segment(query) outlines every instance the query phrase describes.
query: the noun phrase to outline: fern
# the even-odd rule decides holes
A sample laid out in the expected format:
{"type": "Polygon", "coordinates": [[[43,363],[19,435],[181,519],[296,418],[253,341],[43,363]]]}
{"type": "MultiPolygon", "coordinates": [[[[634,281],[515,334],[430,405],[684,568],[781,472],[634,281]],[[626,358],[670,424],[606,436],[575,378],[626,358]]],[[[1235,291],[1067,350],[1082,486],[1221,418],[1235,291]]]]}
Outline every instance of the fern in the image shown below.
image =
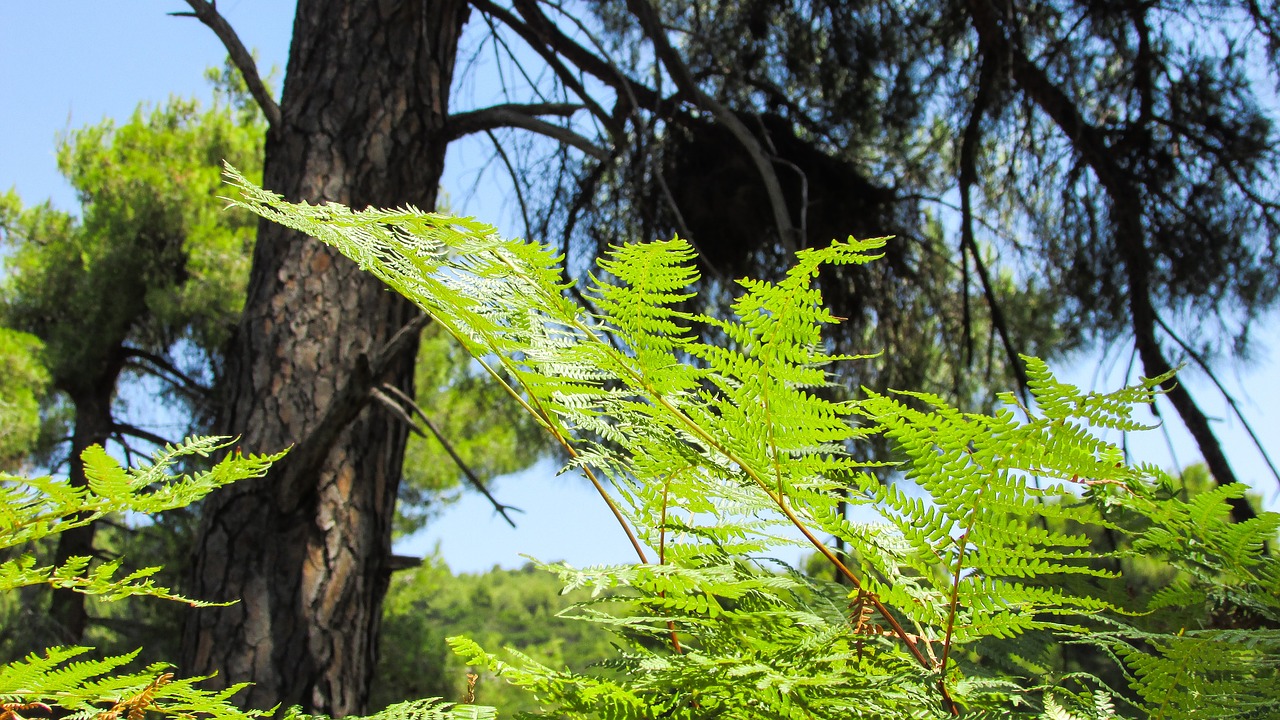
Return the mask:
{"type": "MultiPolygon", "coordinates": [[[[109,513],[128,512],[153,513],[184,506],[231,482],[262,476],[279,456],[244,456],[237,452],[230,453],[209,470],[181,476],[169,474],[176,464],[189,457],[207,457],[227,446],[226,438],[195,438],[157,451],[149,466],[127,470],[96,445],[82,453],[88,486],[76,487],[65,480],[0,475],[0,550],[11,551],[48,536],[90,522],[109,513]]],[[[196,686],[200,678],[175,678],[165,665],[154,665],[138,670],[126,669],[136,653],[103,658],[91,657],[89,647],[62,647],[28,655],[25,659],[0,666],[0,718],[16,720],[22,715],[56,711],[58,716],[81,720],[139,720],[151,712],[190,718],[201,717],[243,719],[268,714],[237,709],[230,700],[243,684],[212,693],[196,686]]],[[[32,555],[19,555],[0,562],[0,592],[40,583],[115,600],[133,596],[149,596],[198,604],[154,583],[152,576],[159,568],[122,572],[119,560],[92,566],[88,557],[72,557],[60,566],[38,567],[32,555]]]]}
{"type": "MultiPolygon", "coordinates": [[[[497,717],[497,711],[493,707],[450,703],[437,698],[425,698],[392,705],[375,715],[364,717],[348,716],[347,720],[433,720],[492,720],[497,717]]],[[[283,715],[284,720],[329,720],[326,716],[305,714],[295,707],[283,715]]]]}
{"type": "Polygon", "coordinates": [[[137,653],[113,657],[83,659],[89,648],[54,648],[0,668],[0,697],[7,703],[58,708],[62,716],[79,720],[94,718],[101,720],[136,720],[151,712],[187,717],[245,718],[262,716],[267,713],[237,710],[229,699],[245,685],[239,684],[217,692],[201,690],[194,685],[200,678],[175,679],[164,664],[152,665],[139,672],[122,670],[137,653]]]}
{"type": "Polygon", "coordinates": [[[554,716],[632,718],[939,717],[965,712],[977,717],[1118,717],[1117,705],[1154,717],[1211,717],[1249,711],[1276,700],[1277,561],[1261,549],[1280,524],[1274,513],[1237,526],[1226,521],[1225,502],[1239,491],[1223,488],[1185,502],[1171,496],[1169,479],[1156,468],[1127,466],[1119,449],[1100,438],[1103,429],[1140,430],[1131,408],[1153,399],[1162,377],[1111,393],[1083,393],[1056,380],[1042,361],[1026,357],[1031,399],[1028,407],[1009,394],[993,415],[961,412],[933,395],[906,392],[847,399],[830,382],[831,364],[859,359],[828,354],[821,330],[835,322],[811,282],[825,266],[872,262],[885,240],[845,241],[801,252],[781,282],[746,281],[728,319],[685,310],[697,274],[691,247],[681,239],[612,247],[582,290],[591,311],[571,300],[551,249],[500,237],[486,224],[407,209],[391,211],[288,203],[228,170],[243,197],[234,203],[329,243],[419,305],[478,359],[559,444],[606,500],[636,550],[638,565],[582,569],[548,565],[569,588],[592,587],[597,596],[572,614],[618,633],[619,657],[589,675],[545,667],[521,656],[504,662],[464,638],[451,641],[461,656],[533,692],[554,716]],[[1164,557],[1181,574],[1144,608],[1125,605],[1115,566],[1138,555],[1164,557]],[[798,534],[830,563],[845,585],[802,577],[768,560],[769,552],[798,534]],[[1112,690],[1091,674],[1052,671],[1051,657],[1060,643],[1091,644],[1114,662],[1112,690]],[[1205,618],[1226,613],[1253,623],[1251,641],[1212,626],[1167,628],[1169,608],[1190,604],[1205,618]],[[877,468],[849,454],[856,442],[876,435],[890,440],[902,457],[894,467],[877,468]],[[849,523],[840,508],[841,499],[879,514],[884,524],[849,523]],[[1095,550],[1093,538],[1106,532],[1126,539],[1112,551],[1095,550]],[[833,538],[847,549],[839,554],[821,539],[833,538]]]}
{"type": "MultiPolygon", "coordinates": [[[[212,437],[191,439],[179,446],[169,446],[156,451],[150,465],[135,469],[125,469],[99,446],[90,446],[82,455],[88,485],[77,487],[66,480],[47,477],[27,478],[0,473],[0,550],[17,547],[74,527],[83,526],[107,514],[123,512],[154,513],[189,505],[220,487],[239,480],[261,476],[280,455],[247,457],[234,452],[209,470],[182,477],[167,474],[181,460],[188,457],[206,457],[226,446],[225,440],[212,437]]],[[[173,594],[166,588],[155,585],[151,578],[160,568],[144,568],[119,576],[121,562],[113,561],[90,568],[90,557],[72,557],[60,566],[37,567],[32,555],[23,555],[0,562],[0,593],[35,584],[45,584],[115,600],[139,594],[201,605],[205,604],[173,594]]]]}

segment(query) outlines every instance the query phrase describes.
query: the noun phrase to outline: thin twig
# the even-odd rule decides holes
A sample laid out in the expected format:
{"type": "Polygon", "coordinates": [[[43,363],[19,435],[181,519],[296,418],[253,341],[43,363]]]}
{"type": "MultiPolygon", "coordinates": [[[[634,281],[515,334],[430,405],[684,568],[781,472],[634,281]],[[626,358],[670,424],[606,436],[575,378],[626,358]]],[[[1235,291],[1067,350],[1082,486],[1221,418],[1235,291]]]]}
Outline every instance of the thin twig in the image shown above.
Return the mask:
{"type": "Polygon", "coordinates": [[[169,440],[147,430],[126,423],[118,422],[114,422],[112,428],[114,432],[144,440],[162,448],[174,444],[169,440]]]}
{"type": "Polygon", "coordinates": [[[1247,419],[1243,415],[1234,396],[1229,393],[1201,355],[1195,351],[1176,333],[1167,325],[1157,313],[1156,320],[1160,327],[1191,357],[1214,384],[1227,402],[1229,406],[1240,421],[1277,481],[1280,482],[1280,472],[1247,419]]]}
{"type": "MultiPolygon", "coordinates": [[[[126,358],[136,358],[147,361],[156,369],[173,376],[172,378],[166,378],[170,383],[187,391],[191,394],[207,398],[212,397],[213,390],[192,378],[163,357],[149,351],[133,347],[123,347],[123,351],[126,358]]],[[[138,367],[142,367],[139,363],[138,367]]]]}
{"type": "Polygon", "coordinates": [[[426,427],[446,451],[471,484],[488,499],[495,509],[513,529],[517,526],[506,510],[524,511],[499,502],[471,468],[460,456],[439,428],[415,401],[402,390],[388,383],[384,383],[372,391],[374,396],[394,411],[398,410],[403,420],[405,420],[414,432],[423,437],[426,437],[406,413],[406,409],[419,418],[426,427]],[[388,397],[386,393],[394,395],[395,399],[388,397]]]}
{"type": "Polygon", "coordinates": [[[712,115],[730,132],[743,148],[756,168],[768,196],[780,242],[790,252],[795,252],[800,245],[777,174],[758,140],[735,113],[719,101],[701,90],[689,69],[668,39],[655,9],[649,0],[627,0],[627,6],[639,22],[644,33],[653,45],[655,54],[667,69],[679,90],[712,115]]]}
{"type": "MultiPolygon", "coordinates": [[[[610,116],[589,94],[581,82],[560,59],[559,52],[565,41],[572,43],[567,38],[556,38],[554,32],[536,28],[520,19],[506,9],[487,0],[472,0],[471,5],[488,17],[496,18],[523,39],[529,47],[542,57],[564,86],[580,98],[591,113],[603,124],[615,138],[620,137],[621,128],[616,128],[610,116]],[[558,39],[563,42],[553,42],[558,39]]],[[[569,58],[572,63],[574,56],[580,57],[591,54],[579,46],[580,53],[570,54],[569,58]]],[[[604,61],[592,56],[598,66],[608,66],[604,61]]]]}
{"type": "Polygon", "coordinates": [[[521,178],[510,158],[492,130],[488,129],[483,131],[491,142],[496,152],[503,163],[510,177],[525,228],[526,239],[533,240],[531,223],[527,205],[521,184],[521,178]]]}
{"type": "MultiPolygon", "coordinates": [[[[1029,381],[1012,339],[1004,314],[975,240],[970,188],[977,182],[976,161],[978,146],[981,141],[981,123],[992,98],[997,71],[997,62],[990,53],[985,53],[979,73],[978,87],[969,121],[963,134],[959,158],[959,177],[962,219],[961,226],[961,261],[967,278],[966,254],[973,259],[975,271],[982,286],[983,294],[991,314],[991,321],[1001,340],[1009,366],[1025,402],[1029,397],[1029,381]]],[[[968,291],[966,282],[965,293],[965,336],[972,352],[968,311],[968,291]]]]}

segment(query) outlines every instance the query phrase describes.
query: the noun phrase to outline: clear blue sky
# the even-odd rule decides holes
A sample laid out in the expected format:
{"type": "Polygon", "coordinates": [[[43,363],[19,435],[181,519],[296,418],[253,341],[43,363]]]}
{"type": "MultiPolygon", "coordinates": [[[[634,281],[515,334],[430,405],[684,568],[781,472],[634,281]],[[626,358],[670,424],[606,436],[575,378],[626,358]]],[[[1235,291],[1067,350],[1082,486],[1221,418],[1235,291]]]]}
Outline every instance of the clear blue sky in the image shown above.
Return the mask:
{"type": "MultiPolygon", "coordinates": [[[[41,2],[3,1],[0,10],[0,188],[16,187],[28,204],[48,199],[66,210],[75,207],[75,197],[55,169],[54,144],[56,133],[111,117],[126,118],[140,102],[160,103],[171,95],[208,97],[203,70],[222,63],[226,53],[210,31],[193,19],[168,17],[166,13],[188,9],[181,0],[45,0],[41,2]]],[[[526,510],[514,532],[492,514],[484,500],[471,494],[444,512],[424,533],[399,545],[400,552],[427,553],[437,544],[454,571],[480,571],[497,564],[511,568],[522,564],[521,553],[547,560],[565,559],[578,565],[631,560],[629,547],[588,485],[572,477],[553,477],[554,468],[546,463],[496,483],[496,492],[502,501],[526,510]]],[[[1248,368],[1226,367],[1220,373],[1274,457],[1280,454],[1280,326],[1273,317],[1257,338],[1257,362],[1248,368]]],[[[257,51],[263,71],[278,66],[281,78],[287,56],[294,4],[291,0],[223,0],[218,5],[248,47],[257,51]]],[[[482,144],[458,144],[449,151],[445,183],[455,212],[474,214],[514,231],[510,207],[493,180],[475,174],[488,160],[482,144]]],[[[1184,378],[1209,415],[1222,419],[1216,426],[1241,477],[1254,484],[1276,508],[1277,486],[1222,399],[1214,394],[1206,381],[1191,374],[1184,378]]],[[[1169,442],[1159,430],[1129,441],[1134,456],[1173,468],[1170,446],[1183,466],[1198,459],[1194,446],[1176,421],[1169,423],[1169,442]]],[[[1082,357],[1058,369],[1065,379],[1087,386],[1114,387],[1120,384],[1130,351],[1123,347],[1101,362],[1097,354],[1082,357]],[[1097,369],[1115,366],[1110,374],[1097,369]]]]}

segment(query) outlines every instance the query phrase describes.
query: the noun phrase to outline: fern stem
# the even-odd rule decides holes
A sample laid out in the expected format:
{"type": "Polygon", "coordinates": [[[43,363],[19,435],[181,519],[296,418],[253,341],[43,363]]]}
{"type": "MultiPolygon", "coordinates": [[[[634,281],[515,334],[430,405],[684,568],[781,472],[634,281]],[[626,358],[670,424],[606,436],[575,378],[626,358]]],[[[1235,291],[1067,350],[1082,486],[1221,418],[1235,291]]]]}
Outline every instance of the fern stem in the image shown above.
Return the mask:
{"type": "MultiPolygon", "coordinates": [[[[540,423],[565,450],[573,460],[581,457],[572,445],[563,435],[550,417],[550,413],[538,402],[536,395],[530,392],[529,397],[539,407],[535,409],[486,362],[473,354],[478,363],[529,413],[540,423]]],[[[580,468],[606,504],[626,535],[642,564],[650,564],[637,537],[622,514],[590,467],[584,464],[580,468]]],[[[506,357],[499,355],[500,362],[519,380],[520,374],[509,366],[509,362],[506,357]]],[[[446,323],[445,328],[458,339],[462,340],[446,323]]]]}
{"type": "MultiPolygon", "coordinates": [[[[851,582],[855,589],[862,590],[863,586],[859,578],[853,574],[833,552],[813,534],[799,517],[788,507],[785,496],[776,495],[761,483],[765,491],[794,526],[805,536],[808,541],[836,567],[839,572],[851,582]]],[[[932,665],[920,650],[917,644],[888,610],[876,594],[868,591],[866,595],[880,614],[890,625],[894,632],[923,667],[932,669],[932,665]]]]}
{"type": "MultiPolygon", "coordinates": [[[[782,488],[775,494],[767,483],[742,459],[721,443],[685,413],[673,405],[652,385],[644,374],[633,369],[630,363],[633,359],[620,352],[610,343],[602,341],[597,329],[584,324],[577,316],[569,320],[573,327],[614,355],[618,367],[625,370],[650,398],[669,412],[693,434],[743,469],[815,548],[821,553],[859,590],[863,584],[806,525],[788,506],[782,488]]],[[[915,642],[874,592],[869,594],[871,601],[915,659],[927,670],[933,667],[915,642]]],[[[626,533],[642,563],[649,564],[637,539],[617,507],[588,466],[583,465],[582,469],[611,510],[626,533]]],[[[555,438],[574,459],[579,458],[578,454],[559,432],[543,409],[539,407],[549,429],[555,438]]],[[[505,257],[497,254],[497,259],[520,277],[533,281],[505,257]]],[[[957,706],[944,689],[944,697],[952,713],[958,715],[957,706]]],[[[509,362],[507,358],[499,356],[505,365],[509,362]]],[[[537,397],[530,392],[531,399],[536,403],[537,397]]]]}
{"type": "Polygon", "coordinates": [[[658,565],[665,565],[665,540],[668,503],[670,484],[674,474],[668,476],[664,481],[659,529],[658,565]]]}
{"type": "MultiPolygon", "coordinates": [[[[862,583],[824,543],[814,536],[805,523],[787,506],[785,493],[775,494],[765,480],[752,470],[749,464],[719,442],[679,409],[670,404],[661,394],[652,391],[646,383],[645,388],[650,390],[651,396],[683,423],[685,427],[741,468],[770,498],[779,508],[787,518],[824,557],[836,567],[851,583],[855,589],[862,589],[862,583]]],[[[914,641],[875,593],[868,593],[869,598],[878,612],[889,624],[894,633],[904,644],[916,660],[926,669],[933,669],[933,665],[925,656],[914,641]]],[[[950,712],[955,716],[959,715],[958,708],[946,689],[945,685],[941,685],[942,693],[950,712]]]]}
{"type": "MultiPolygon", "coordinates": [[[[659,529],[658,565],[665,565],[665,545],[666,523],[670,484],[676,473],[672,473],[664,481],[659,529]]],[[[678,638],[674,622],[668,619],[667,624],[673,648],[676,654],[683,654],[683,650],[678,638]]],[[[659,591],[659,596],[665,599],[666,595],[665,589],[659,591]]]]}
{"type": "MultiPolygon", "coordinates": [[[[616,356],[618,367],[629,370],[633,380],[642,386],[652,400],[660,405],[675,417],[693,434],[737,465],[760,487],[781,510],[786,517],[806,538],[829,561],[858,589],[862,589],[862,583],[835,555],[831,550],[813,534],[805,524],[787,505],[783,492],[775,494],[768,483],[751,468],[750,464],[720,442],[680,409],[671,404],[664,396],[648,383],[644,375],[631,369],[627,362],[628,358],[605,344],[616,356]]],[[[896,635],[905,645],[916,660],[927,670],[933,667],[914,641],[873,592],[868,594],[876,609],[887,621],[896,635]]],[[[575,319],[574,324],[578,329],[600,342],[594,330],[575,319]]],[[[954,701],[949,705],[955,713],[954,701]]]]}
{"type": "Polygon", "coordinates": [[[954,702],[950,695],[946,685],[946,672],[952,641],[955,621],[958,609],[959,586],[967,544],[968,529],[957,538],[958,552],[953,579],[946,631],[944,639],[942,657],[939,669],[939,689],[948,703],[954,715],[959,715],[954,702]]]}

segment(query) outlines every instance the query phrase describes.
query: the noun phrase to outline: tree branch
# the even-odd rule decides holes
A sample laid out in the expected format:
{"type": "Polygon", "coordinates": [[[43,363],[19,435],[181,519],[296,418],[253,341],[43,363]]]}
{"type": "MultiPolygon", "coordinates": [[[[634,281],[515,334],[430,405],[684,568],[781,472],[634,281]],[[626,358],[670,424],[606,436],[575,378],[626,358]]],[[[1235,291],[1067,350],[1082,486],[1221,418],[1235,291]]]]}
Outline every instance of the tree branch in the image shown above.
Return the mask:
{"type": "MultiPolygon", "coordinates": [[[[537,32],[528,24],[522,21],[508,10],[487,0],[472,0],[472,6],[480,10],[487,18],[495,18],[514,32],[535,52],[545,61],[565,87],[577,95],[594,116],[603,124],[610,134],[616,138],[621,136],[621,129],[613,118],[589,95],[581,82],[561,60],[555,49],[547,42],[543,42],[544,35],[537,32]]],[[[585,48],[580,48],[584,54],[591,55],[585,48]]]]}
{"type": "Polygon", "coordinates": [[[965,282],[965,334],[970,363],[972,359],[971,323],[968,314],[967,257],[973,257],[975,270],[981,284],[984,297],[991,314],[991,321],[1001,340],[1009,365],[1025,402],[1028,396],[1029,384],[1025,369],[1013,342],[1008,325],[975,240],[971,199],[971,188],[977,181],[976,163],[978,147],[981,141],[983,119],[991,102],[996,78],[998,61],[989,54],[984,54],[979,72],[978,87],[968,123],[963,134],[959,156],[959,179],[962,221],[961,226],[961,261],[965,282]]]}
{"type": "Polygon", "coordinates": [[[702,91],[690,71],[668,39],[657,14],[649,0],[627,0],[627,6],[636,17],[644,33],[653,44],[655,53],[670,74],[678,89],[693,100],[698,106],[710,112],[740,143],[757,169],[768,196],[782,245],[791,253],[803,247],[805,238],[799,237],[791,219],[777,174],[758,140],[735,113],[717,100],[702,91]]]}
{"type": "Polygon", "coordinates": [[[372,395],[409,426],[414,433],[422,437],[427,437],[419,428],[407,411],[417,416],[446,451],[471,484],[488,499],[495,509],[513,529],[517,526],[507,513],[507,509],[522,512],[517,508],[499,502],[469,466],[458,454],[439,428],[426,414],[416,402],[400,389],[386,383],[372,390],[372,395]],[[395,396],[393,400],[387,393],[395,396]]]}
{"type": "Polygon", "coordinates": [[[112,432],[144,440],[153,444],[159,447],[163,447],[175,444],[167,439],[144,429],[126,423],[114,422],[112,426],[112,432]]]}
{"type": "Polygon", "coordinates": [[[218,13],[215,0],[186,0],[187,4],[192,8],[192,12],[173,12],[170,16],[194,17],[213,30],[228,52],[232,61],[240,71],[251,94],[261,109],[270,129],[280,127],[282,120],[282,113],[280,107],[270,95],[258,72],[256,64],[252,57],[228,22],[218,13]]]}
{"type": "Polygon", "coordinates": [[[1280,472],[1253,428],[1240,409],[1234,396],[1230,394],[1209,366],[1206,360],[1192,348],[1157,315],[1156,319],[1161,328],[1190,356],[1208,377],[1222,395],[1235,415],[1240,421],[1274,477],[1280,483],[1280,472]]]}
{"type": "MultiPolygon", "coordinates": [[[[1138,181],[1122,167],[1099,129],[1087,122],[1065,92],[1051,81],[1043,69],[1034,65],[1005,35],[997,12],[990,0],[966,0],[983,52],[1003,59],[1016,83],[1033,103],[1052,120],[1107,192],[1114,238],[1126,275],[1130,317],[1136,347],[1147,377],[1157,377],[1174,371],[1160,346],[1156,331],[1156,313],[1151,298],[1149,258],[1138,181]]],[[[1161,385],[1195,441],[1211,473],[1220,485],[1239,482],[1208,420],[1186,387],[1171,377],[1161,385]]],[[[1245,498],[1231,498],[1232,518],[1240,522],[1257,516],[1245,498]]]]}
{"type": "Polygon", "coordinates": [[[626,97],[627,103],[648,109],[656,109],[663,99],[653,90],[637,83],[628,77],[615,65],[603,59],[564,34],[540,9],[538,0],[513,0],[513,6],[520,15],[524,22],[487,0],[473,0],[473,6],[497,17],[523,38],[539,53],[544,54],[542,48],[557,59],[562,57],[584,72],[593,76],[616,91],[620,102],[626,97]]]}
{"type": "MultiPolygon", "coordinates": [[[[183,372],[163,357],[151,352],[136,347],[124,347],[123,351],[126,358],[137,358],[146,361],[159,370],[172,376],[164,378],[172,384],[202,398],[211,398],[213,393],[212,389],[203,385],[183,372]]],[[[143,367],[139,363],[137,367],[143,367]]]]}
{"type": "Polygon", "coordinates": [[[528,208],[521,184],[521,177],[502,144],[491,130],[484,130],[485,134],[489,139],[507,171],[512,183],[521,214],[525,229],[525,237],[530,240],[534,239],[528,208]]]}
{"type": "Polygon", "coordinates": [[[608,158],[608,153],[568,128],[547,122],[534,116],[538,114],[551,114],[565,116],[584,108],[580,105],[559,103],[539,104],[504,104],[451,115],[446,122],[443,132],[446,141],[451,141],[470,134],[506,127],[520,128],[544,135],[577,149],[588,155],[602,160],[608,158]]]}

